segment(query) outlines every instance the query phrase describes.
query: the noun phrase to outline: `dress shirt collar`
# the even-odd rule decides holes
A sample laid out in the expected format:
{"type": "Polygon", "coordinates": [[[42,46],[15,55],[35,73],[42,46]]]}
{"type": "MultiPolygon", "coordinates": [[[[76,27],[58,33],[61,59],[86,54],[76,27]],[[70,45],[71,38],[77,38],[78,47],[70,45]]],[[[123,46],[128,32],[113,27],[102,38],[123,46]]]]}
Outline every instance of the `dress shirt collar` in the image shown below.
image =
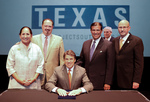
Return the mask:
{"type": "MultiPolygon", "coordinates": [[[[46,37],[42,32],[42,37],[41,35],[42,39],[42,45],[44,48],[45,37],[46,37]]],[[[48,39],[47,37],[48,43],[47,50],[48,50],[50,39],[52,35],[51,33],[48,37],[47,35],[48,39]]]]}
{"type": "Polygon", "coordinates": [[[111,35],[108,39],[106,37],[105,40],[106,38],[109,42],[111,38],[111,35]]]}
{"type": "MultiPolygon", "coordinates": [[[[99,38],[95,40],[96,43],[100,43],[99,42],[101,38],[101,35],[99,38]]],[[[94,39],[92,39],[92,44],[94,41],[94,39]]]]}
{"type": "Polygon", "coordinates": [[[70,69],[72,73],[74,69],[74,65],[71,69],[67,67],[66,66],[67,70],[68,73],[69,69],[70,69]]]}
{"type": "MultiPolygon", "coordinates": [[[[42,32],[42,40],[46,41],[45,40],[45,36],[46,37],[42,32]]],[[[46,39],[50,39],[50,38],[52,34],[48,35],[50,36],[46,36],[49,38],[46,39]]]]}
{"type": "MultiPolygon", "coordinates": [[[[95,40],[95,48],[96,48],[98,44],[101,39],[101,35],[99,38],[95,40]]],[[[94,42],[94,39],[92,39],[91,47],[89,48],[91,48],[94,42]]]]}
{"type": "Polygon", "coordinates": [[[123,38],[121,37],[119,38],[124,40],[122,41],[126,41],[130,34],[129,33],[124,37],[123,38]]]}

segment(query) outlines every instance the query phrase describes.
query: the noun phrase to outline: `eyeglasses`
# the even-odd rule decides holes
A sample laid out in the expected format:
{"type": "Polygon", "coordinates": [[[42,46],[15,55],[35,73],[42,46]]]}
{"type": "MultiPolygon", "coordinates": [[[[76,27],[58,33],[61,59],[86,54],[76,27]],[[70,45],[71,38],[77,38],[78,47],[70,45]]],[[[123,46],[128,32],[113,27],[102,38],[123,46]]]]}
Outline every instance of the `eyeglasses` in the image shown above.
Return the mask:
{"type": "Polygon", "coordinates": [[[122,27],[118,27],[118,29],[126,29],[130,26],[124,26],[122,27]]]}
{"type": "Polygon", "coordinates": [[[104,31],[104,33],[111,33],[111,31],[104,31]]]}

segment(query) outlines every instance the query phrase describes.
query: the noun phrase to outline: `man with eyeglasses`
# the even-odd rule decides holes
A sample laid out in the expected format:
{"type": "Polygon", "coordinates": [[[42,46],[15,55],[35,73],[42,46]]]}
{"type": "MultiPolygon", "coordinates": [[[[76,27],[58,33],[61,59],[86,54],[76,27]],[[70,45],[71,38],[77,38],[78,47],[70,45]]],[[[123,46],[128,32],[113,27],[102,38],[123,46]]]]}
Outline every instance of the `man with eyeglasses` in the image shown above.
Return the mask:
{"type": "Polygon", "coordinates": [[[112,35],[112,28],[108,26],[107,25],[104,29],[104,38],[103,36],[104,39],[109,41],[113,41],[114,37],[110,35],[112,35]]]}
{"type": "Polygon", "coordinates": [[[139,87],[140,82],[141,84],[141,80],[143,69],[143,52],[144,48],[142,40],[138,37],[133,35],[129,32],[131,28],[129,22],[126,20],[121,20],[118,25],[118,31],[120,34],[121,35],[113,40],[114,47],[115,45],[116,59],[116,63],[117,83],[119,88],[122,89],[138,89],[139,87]]]}

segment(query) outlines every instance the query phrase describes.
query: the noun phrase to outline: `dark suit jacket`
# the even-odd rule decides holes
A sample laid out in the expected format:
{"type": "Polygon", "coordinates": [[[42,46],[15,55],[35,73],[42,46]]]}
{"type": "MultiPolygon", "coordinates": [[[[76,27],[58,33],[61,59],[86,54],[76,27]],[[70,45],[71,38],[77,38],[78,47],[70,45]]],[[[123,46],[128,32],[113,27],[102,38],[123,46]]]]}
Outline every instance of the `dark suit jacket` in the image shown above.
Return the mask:
{"type": "Polygon", "coordinates": [[[142,40],[140,38],[130,34],[128,38],[122,47],[120,51],[119,48],[119,41],[120,37],[115,38],[113,41],[114,47],[115,45],[116,59],[117,76],[118,85],[120,88],[124,88],[131,89],[132,87],[133,82],[141,83],[139,82],[141,82],[141,78],[143,70],[143,51],[144,49],[142,40]]]}
{"type": "MultiPolygon", "coordinates": [[[[110,42],[111,41],[112,42],[114,38],[114,37],[111,36],[110,42]]],[[[105,37],[102,38],[105,39],[105,37]]]]}
{"type": "MultiPolygon", "coordinates": [[[[67,70],[65,65],[57,67],[56,67],[53,74],[47,83],[46,83],[45,87],[47,90],[51,92],[53,88],[57,87],[56,86],[63,89],[68,90],[69,90],[69,82],[67,70]]],[[[75,64],[72,78],[71,85],[71,90],[76,89],[77,89],[83,86],[84,89],[88,92],[93,90],[93,86],[88,77],[87,76],[85,69],[77,65],[76,66],[75,64]]]]}
{"type": "Polygon", "coordinates": [[[92,58],[90,62],[90,48],[92,41],[92,39],[88,40],[83,43],[82,49],[79,60],[78,60],[76,64],[80,65],[86,68],[87,74],[91,82],[93,83],[94,89],[103,89],[104,85],[104,84],[108,84],[111,85],[112,83],[113,74],[114,70],[114,63],[115,57],[114,53],[115,55],[114,49],[111,42],[109,41],[107,41],[101,38],[97,46],[97,48],[96,48],[92,58]]]}

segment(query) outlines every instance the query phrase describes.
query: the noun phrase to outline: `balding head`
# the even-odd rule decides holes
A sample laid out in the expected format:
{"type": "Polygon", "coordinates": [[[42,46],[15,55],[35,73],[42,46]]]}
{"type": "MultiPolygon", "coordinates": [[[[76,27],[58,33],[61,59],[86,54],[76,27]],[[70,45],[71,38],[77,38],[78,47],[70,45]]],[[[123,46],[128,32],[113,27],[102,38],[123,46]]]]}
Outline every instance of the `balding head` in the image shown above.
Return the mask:
{"type": "Polygon", "coordinates": [[[129,22],[126,20],[121,20],[118,25],[118,26],[122,24],[127,24],[125,25],[130,26],[129,22]]]}
{"type": "Polygon", "coordinates": [[[122,38],[126,36],[129,32],[131,27],[130,26],[129,22],[126,20],[121,20],[118,25],[118,31],[120,34],[122,38]]]}

